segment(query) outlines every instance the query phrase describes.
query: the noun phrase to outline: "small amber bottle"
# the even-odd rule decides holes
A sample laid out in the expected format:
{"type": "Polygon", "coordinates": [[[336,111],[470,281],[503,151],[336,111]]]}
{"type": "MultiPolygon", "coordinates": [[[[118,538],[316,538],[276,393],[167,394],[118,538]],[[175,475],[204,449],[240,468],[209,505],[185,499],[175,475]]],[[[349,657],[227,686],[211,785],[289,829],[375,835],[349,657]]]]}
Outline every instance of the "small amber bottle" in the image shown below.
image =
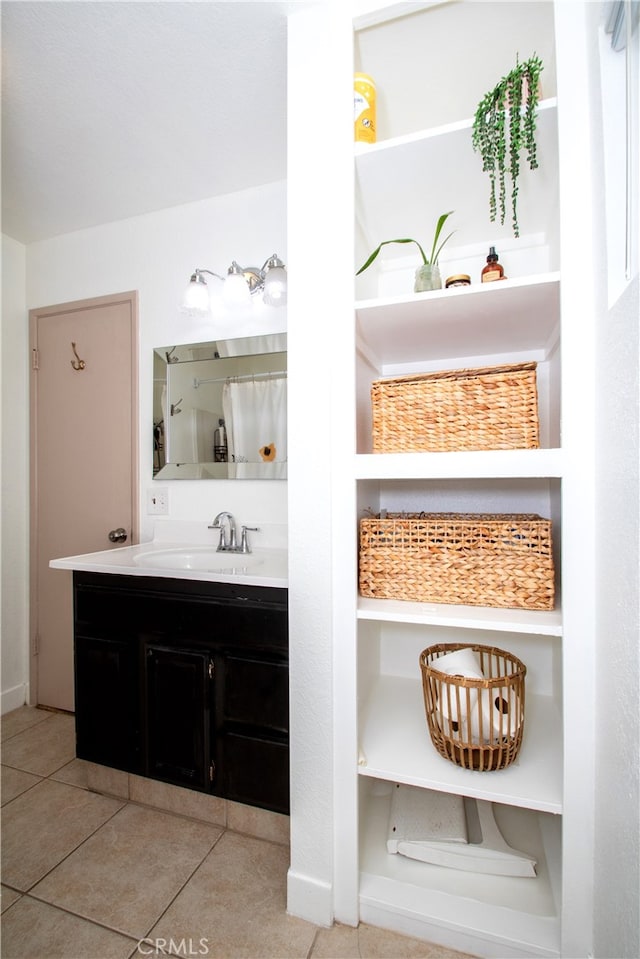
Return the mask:
{"type": "Polygon", "coordinates": [[[498,261],[498,255],[495,250],[495,247],[491,246],[486,264],[481,273],[481,283],[490,282],[504,279],[504,270],[502,266],[498,261]]]}

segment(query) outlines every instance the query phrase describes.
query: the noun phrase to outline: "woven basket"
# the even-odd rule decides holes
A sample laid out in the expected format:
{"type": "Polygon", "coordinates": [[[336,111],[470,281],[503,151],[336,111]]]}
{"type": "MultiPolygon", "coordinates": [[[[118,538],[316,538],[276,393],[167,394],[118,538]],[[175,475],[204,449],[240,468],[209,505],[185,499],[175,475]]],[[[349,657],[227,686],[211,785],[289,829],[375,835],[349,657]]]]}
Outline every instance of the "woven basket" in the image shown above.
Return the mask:
{"type": "Polygon", "coordinates": [[[434,451],[460,451],[539,448],[539,432],[536,375],[536,362],[517,365],[449,371],[381,379],[371,385],[373,448],[374,453],[434,451]]]}
{"type": "Polygon", "coordinates": [[[484,771],[501,769],[514,762],[521,747],[524,725],[525,687],[526,668],[521,661],[509,653],[494,647],[464,644],[439,644],[425,649],[420,655],[420,663],[427,724],[433,745],[443,757],[464,768],[484,771]],[[459,675],[449,675],[438,670],[438,661],[443,655],[459,649],[470,649],[477,653],[484,679],[474,679],[459,675]]]}
{"type": "Polygon", "coordinates": [[[529,609],[552,609],[554,605],[554,569],[551,538],[551,522],[536,515],[523,514],[388,513],[384,518],[368,517],[360,520],[359,585],[361,595],[374,598],[529,609]]]}

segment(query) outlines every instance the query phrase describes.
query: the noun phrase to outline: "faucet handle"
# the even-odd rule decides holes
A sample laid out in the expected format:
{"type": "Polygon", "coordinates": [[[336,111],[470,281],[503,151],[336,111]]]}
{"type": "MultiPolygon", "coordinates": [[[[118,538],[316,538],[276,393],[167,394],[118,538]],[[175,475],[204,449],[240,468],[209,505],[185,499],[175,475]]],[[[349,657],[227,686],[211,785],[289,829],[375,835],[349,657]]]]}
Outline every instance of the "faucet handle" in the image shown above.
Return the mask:
{"type": "Polygon", "coordinates": [[[241,530],[241,540],[240,551],[244,553],[250,553],[251,549],[249,545],[247,535],[247,531],[260,531],[260,527],[251,527],[242,525],[241,530]]]}
{"type": "Polygon", "coordinates": [[[226,532],[224,526],[220,523],[213,522],[215,523],[209,525],[207,529],[219,529],[220,533],[219,542],[217,547],[218,551],[223,551],[227,549],[228,545],[226,539],[226,532]]]}
{"type": "Polygon", "coordinates": [[[224,524],[224,518],[231,515],[227,513],[219,513],[208,527],[210,529],[220,529],[220,537],[218,547],[218,551],[225,551],[229,549],[230,545],[236,545],[231,542],[235,539],[235,529],[231,526],[231,541],[227,541],[225,525],[224,524]]]}

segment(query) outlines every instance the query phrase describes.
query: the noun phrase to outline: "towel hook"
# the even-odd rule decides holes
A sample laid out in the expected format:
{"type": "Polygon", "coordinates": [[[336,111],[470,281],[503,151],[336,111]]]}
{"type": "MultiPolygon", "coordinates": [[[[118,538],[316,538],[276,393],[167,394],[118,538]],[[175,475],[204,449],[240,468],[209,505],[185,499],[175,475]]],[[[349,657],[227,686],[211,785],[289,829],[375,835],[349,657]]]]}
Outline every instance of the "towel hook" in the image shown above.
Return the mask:
{"type": "Polygon", "coordinates": [[[74,355],[76,359],[70,361],[72,366],[74,370],[79,371],[84,370],[86,365],[84,360],[81,360],[77,352],[76,347],[76,343],[72,342],[71,344],[74,355]]]}

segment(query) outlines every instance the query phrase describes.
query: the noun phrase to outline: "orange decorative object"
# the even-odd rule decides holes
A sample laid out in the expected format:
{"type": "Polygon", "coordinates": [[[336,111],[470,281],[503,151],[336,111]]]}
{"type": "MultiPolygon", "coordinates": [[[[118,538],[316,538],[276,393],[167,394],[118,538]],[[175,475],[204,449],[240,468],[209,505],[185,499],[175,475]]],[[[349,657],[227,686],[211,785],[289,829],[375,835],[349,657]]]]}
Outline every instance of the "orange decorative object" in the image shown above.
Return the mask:
{"type": "Polygon", "coordinates": [[[274,443],[263,446],[259,451],[260,455],[264,461],[269,462],[274,461],[276,456],[276,447],[274,443]]]}

